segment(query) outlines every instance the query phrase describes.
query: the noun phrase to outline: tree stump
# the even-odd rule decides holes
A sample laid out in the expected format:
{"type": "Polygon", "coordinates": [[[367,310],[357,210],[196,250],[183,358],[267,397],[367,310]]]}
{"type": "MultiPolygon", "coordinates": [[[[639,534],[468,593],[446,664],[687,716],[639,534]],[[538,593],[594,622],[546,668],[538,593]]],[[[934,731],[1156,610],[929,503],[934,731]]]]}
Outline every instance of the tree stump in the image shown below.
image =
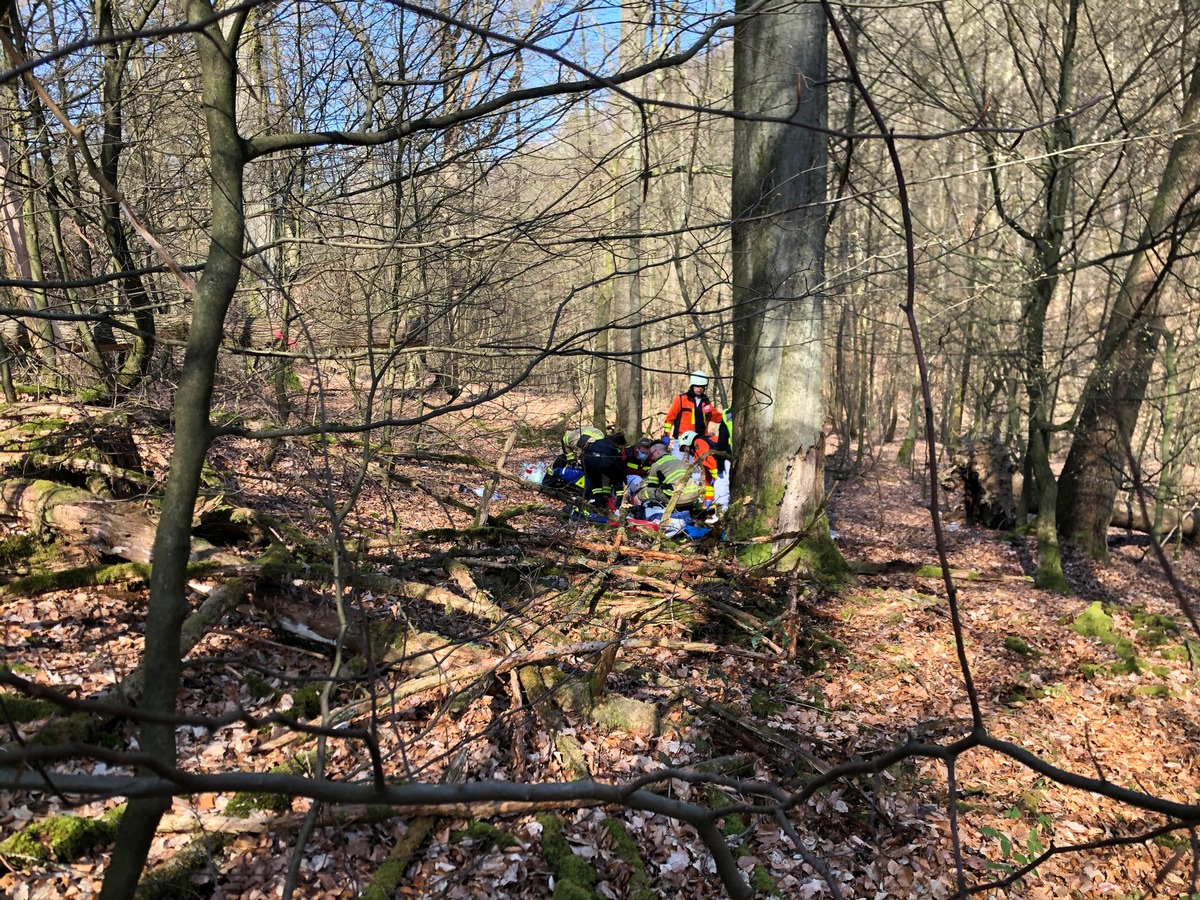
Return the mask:
{"type": "Polygon", "coordinates": [[[1001,530],[1013,529],[1016,524],[1016,505],[1013,484],[1014,465],[1009,449],[999,441],[987,438],[978,438],[963,442],[961,446],[967,457],[955,465],[954,470],[963,490],[966,524],[1001,530]]]}

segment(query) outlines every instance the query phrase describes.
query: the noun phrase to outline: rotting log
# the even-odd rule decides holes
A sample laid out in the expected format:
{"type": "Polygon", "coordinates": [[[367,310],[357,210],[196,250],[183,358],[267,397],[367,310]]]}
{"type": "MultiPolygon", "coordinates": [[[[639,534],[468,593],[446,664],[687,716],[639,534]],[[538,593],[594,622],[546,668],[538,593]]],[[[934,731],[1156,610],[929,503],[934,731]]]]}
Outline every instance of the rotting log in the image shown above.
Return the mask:
{"type": "MultiPolygon", "coordinates": [[[[150,563],[158,523],[140,501],[109,500],[86,490],[47,480],[9,479],[0,482],[0,516],[19,521],[36,533],[50,532],[71,546],[81,548],[94,559],[105,556],[121,558],[135,563],[150,563]]],[[[193,558],[235,565],[242,563],[241,559],[223,554],[205,540],[193,539],[193,558]]]]}
{"type": "Polygon", "coordinates": [[[22,521],[36,531],[51,531],[74,544],[83,546],[96,555],[116,556],[134,562],[149,563],[157,525],[140,503],[105,500],[87,491],[44,480],[9,479],[0,483],[0,515],[22,521]]]}
{"type": "Polygon", "coordinates": [[[27,477],[32,473],[75,472],[91,472],[103,475],[113,484],[120,480],[141,488],[153,482],[146,472],[126,412],[89,409],[82,406],[38,403],[9,405],[0,410],[0,467],[27,477]]]}
{"type": "MultiPolygon", "coordinates": [[[[1118,501],[1114,509],[1110,527],[1147,534],[1152,532],[1154,509],[1153,502],[1148,503],[1149,520],[1138,503],[1126,499],[1118,501]]],[[[1195,509],[1182,514],[1177,510],[1169,509],[1164,512],[1161,528],[1162,535],[1178,535],[1181,528],[1183,539],[1193,543],[1200,539],[1200,517],[1195,509]]]]}
{"type": "MultiPolygon", "coordinates": [[[[693,555],[643,548],[633,545],[625,544],[620,547],[620,555],[637,557],[644,559],[679,563],[682,570],[689,572],[712,572],[712,561],[693,555]]],[[[567,546],[587,552],[608,553],[611,549],[611,545],[597,542],[578,539],[571,539],[563,542],[567,546]]]]}
{"type": "MultiPolygon", "coordinates": [[[[432,636],[442,643],[438,646],[418,647],[415,653],[409,648],[402,658],[409,661],[424,660],[424,668],[384,695],[351,702],[330,712],[328,726],[337,727],[369,712],[382,713],[403,700],[428,691],[452,689],[455,685],[498,676],[524,666],[576,656],[588,656],[600,653],[613,642],[608,640],[586,641],[567,644],[541,646],[525,651],[495,654],[449,641],[441,636],[432,636]]],[[[765,662],[776,658],[770,655],[711,643],[652,638],[633,638],[620,641],[624,650],[660,649],[707,654],[721,653],[765,662]]],[[[290,733],[279,737],[263,746],[263,750],[274,750],[303,739],[304,734],[290,733]]]]}
{"type": "MultiPolygon", "coordinates": [[[[0,597],[34,596],[51,591],[124,584],[132,589],[138,582],[147,582],[152,568],[147,563],[122,562],[108,565],[94,565],[39,573],[20,577],[0,586],[0,597]]],[[[203,562],[189,563],[188,574],[190,578],[210,578],[235,571],[226,564],[203,562]]]]}
{"type": "Polygon", "coordinates": [[[183,847],[173,853],[168,859],[148,870],[139,881],[132,900],[173,900],[178,897],[195,895],[187,892],[192,886],[192,876],[221,857],[235,838],[235,834],[227,832],[213,832],[199,835],[183,847]]]}
{"type": "Polygon", "coordinates": [[[26,824],[0,843],[0,859],[6,867],[15,870],[25,870],[42,867],[54,862],[65,863],[73,862],[98,846],[111,842],[115,835],[123,805],[108,810],[98,817],[68,814],[45,817],[26,824]]]}
{"type": "Polygon", "coordinates": [[[547,684],[541,666],[531,665],[518,669],[519,678],[531,708],[541,726],[550,736],[558,755],[560,765],[566,780],[571,781],[591,779],[591,773],[581,746],[576,738],[568,733],[567,724],[559,708],[561,693],[557,687],[547,684]]]}
{"type": "Polygon", "coordinates": [[[964,512],[967,523],[993,529],[1012,529],[1016,524],[1016,500],[1013,483],[1014,464],[1008,448],[1000,442],[988,439],[963,441],[961,447],[966,456],[954,466],[953,472],[962,488],[964,512]]]}

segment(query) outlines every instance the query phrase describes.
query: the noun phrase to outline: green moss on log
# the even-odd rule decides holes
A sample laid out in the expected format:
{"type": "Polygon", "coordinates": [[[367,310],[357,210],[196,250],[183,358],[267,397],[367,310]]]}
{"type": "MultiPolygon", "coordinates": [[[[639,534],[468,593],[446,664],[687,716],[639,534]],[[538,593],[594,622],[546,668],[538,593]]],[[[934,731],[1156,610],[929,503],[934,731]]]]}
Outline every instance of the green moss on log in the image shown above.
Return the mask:
{"type": "Polygon", "coordinates": [[[531,698],[531,702],[536,702],[546,694],[550,695],[557,706],[567,712],[578,715],[589,715],[596,703],[590,687],[586,680],[568,676],[561,670],[553,666],[543,666],[540,672],[545,691],[536,698],[531,698]]]}
{"type": "MultiPolygon", "coordinates": [[[[730,815],[721,818],[719,826],[722,834],[729,838],[737,837],[745,833],[748,827],[747,823],[741,815],[730,815]]],[[[704,792],[706,798],[711,808],[715,811],[728,807],[733,806],[733,802],[725,792],[715,785],[707,785],[704,792]]]]}
{"type": "Polygon", "coordinates": [[[619,695],[613,695],[592,709],[591,718],[594,723],[610,731],[619,730],[638,735],[655,736],[659,731],[659,713],[655,704],[619,695]]]}
{"type": "Polygon", "coordinates": [[[278,698],[280,692],[276,689],[265,679],[253,672],[246,672],[243,676],[243,681],[252,698],[259,700],[270,698],[278,698]]]}
{"type": "Polygon", "coordinates": [[[49,716],[58,711],[59,707],[51,701],[32,698],[19,694],[5,692],[0,694],[0,720],[15,723],[25,723],[49,716]]]}
{"type": "MultiPolygon", "coordinates": [[[[392,900],[398,887],[403,881],[405,872],[413,858],[432,830],[437,819],[429,816],[420,816],[409,822],[408,830],[395,844],[385,860],[376,870],[370,884],[359,894],[360,900],[392,900]]],[[[395,815],[395,809],[385,808],[389,816],[395,815]]]]}
{"type": "Polygon", "coordinates": [[[63,718],[50,721],[28,740],[29,744],[35,746],[52,746],[65,743],[80,742],[90,742],[97,739],[101,729],[101,722],[91,714],[84,712],[77,712],[63,718]]]}
{"type": "MultiPolygon", "coordinates": [[[[35,596],[49,591],[122,584],[135,589],[148,583],[151,573],[151,565],[142,563],[125,562],[111,565],[80,567],[54,572],[41,572],[18,578],[0,588],[0,595],[13,596],[35,596]]],[[[190,578],[202,578],[220,570],[222,566],[214,562],[196,561],[188,564],[187,573],[190,578]]]]}
{"type": "Polygon", "coordinates": [[[657,895],[650,889],[650,878],[643,859],[635,842],[622,821],[607,817],[602,824],[612,841],[615,854],[629,867],[630,875],[626,896],[630,900],[656,900],[657,895]]]}
{"type": "MultiPolygon", "coordinates": [[[[226,815],[238,818],[247,818],[254,812],[259,810],[279,813],[288,811],[291,807],[293,797],[287,794],[264,792],[239,792],[229,800],[224,810],[226,815]]],[[[269,773],[276,774],[295,775],[304,774],[310,771],[316,755],[313,750],[299,755],[286,762],[271,768],[269,773]]]]}
{"type": "Polygon", "coordinates": [[[128,562],[106,566],[79,567],[56,572],[40,572],[17,579],[4,586],[2,593],[11,596],[34,596],[54,590],[69,590],[83,587],[107,585],[124,582],[148,582],[150,575],[150,565],[128,562]]]}
{"type": "Polygon", "coordinates": [[[478,842],[483,853],[497,847],[503,849],[519,845],[518,840],[507,832],[489,823],[476,821],[469,824],[467,828],[451,832],[451,843],[458,843],[465,840],[473,840],[478,842]]]}
{"type": "Polygon", "coordinates": [[[1101,601],[1095,601],[1075,619],[1071,626],[1072,630],[1086,637],[1094,637],[1104,644],[1111,646],[1120,661],[1109,668],[1113,674],[1135,674],[1141,671],[1142,665],[1136,654],[1132,640],[1115,630],[1115,620],[1104,609],[1101,601]]]}
{"type": "Polygon", "coordinates": [[[1004,647],[1011,652],[1026,656],[1038,656],[1041,654],[1029,645],[1019,636],[1010,634],[1005,637],[1004,642],[1004,647]]]}
{"type": "Polygon", "coordinates": [[[211,885],[196,884],[193,880],[193,875],[208,866],[213,859],[220,857],[237,836],[232,833],[219,832],[206,834],[194,840],[176,852],[172,857],[143,876],[134,894],[134,900],[197,900],[212,896],[211,885]]]}
{"type": "Polygon", "coordinates": [[[120,817],[124,809],[123,805],[107,811],[97,819],[67,815],[53,816],[29,824],[0,843],[0,856],[12,869],[31,869],[53,862],[68,862],[78,859],[97,847],[111,842],[115,837],[120,817]]]}
{"type": "Polygon", "coordinates": [[[750,880],[750,885],[754,890],[756,895],[778,895],[779,891],[778,886],[763,864],[757,862],[752,869],[750,880]]]}
{"type": "Polygon", "coordinates": [[[1110,642],[1114,632],[1115,619],[1105,612],[1101,601],[1095,601],[1089,605],[1087,609],[1076,618],[1072,624],[1071,629],[1084,636],[1096,637],[1105,642],[1110,642]]]}
{"type": "Polygon", "coordinates": [[[569,844],[563,835],[561,823],[557,817],[548,813],[540,813],[535,817],[542,828],[542,853],[555,876],[554,900],[598,900],[599,896],[594,890],[597,879],[596,872],[590,864],[572,852],[569,844]]]}
{"type": "Polygon", "coordinates": [[[29,560],[36,556],[45,546],[44,540],[39,536],[29,532],[11,534],[0,542],[0,563],[4,563],[4,568],[11,569],[18,563],[29,560]]]}

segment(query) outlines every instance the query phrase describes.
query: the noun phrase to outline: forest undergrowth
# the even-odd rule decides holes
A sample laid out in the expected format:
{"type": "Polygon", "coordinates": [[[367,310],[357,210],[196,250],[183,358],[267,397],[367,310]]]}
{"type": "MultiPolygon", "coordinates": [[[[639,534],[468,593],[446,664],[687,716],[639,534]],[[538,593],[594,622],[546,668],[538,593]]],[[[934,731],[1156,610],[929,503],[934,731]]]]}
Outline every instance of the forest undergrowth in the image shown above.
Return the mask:
{"type": "MultiPolygon", "coordinates": [[[[564,422],[561,406],[527,396],[394,437],[383,450],[353,438],[289,438],[266,465],[267,445],[218,439],[196,525],[211,550],[190,583],[192,611],[234,594],[188,652],[179,710],[232,723],[179,727],[179,766],[193,772],[311,773],[317,744],[294,723],[369,729],[387,778],[426,782],[624,780],[675,769],[652,788],[679,800],[729,812],[719,822],[739,869],[758,892],[790,898],[954,896],[959,857],[968,888],[997,882],[985,896],[1146,898],[1194,893],[1186,833],[1138,841],[1160,819],[1038,777],[1009,758],[978,748],[956,758],[953,827],[946,768],[936,760],[908,760],[875,776],[839,780],[775,815],[744,787],[762,782],[792,793],[842,762],[865,759],[912,739],[946,744],[971,725],[927,508],[929,487],[885,445],[856,474],[830,484],[830,525],[843,554],[860,574],[842,586],[742,569],[716,536],[689,544],[580,521],[518,477],[526,462],[549,459],[564,422]],[[1051,856],[1015,882],[1008,879],[1048,848],[1129,838],[1131,843],[1051,856]],[[339,592],[351,622],[337,679],[330,681],[339,592]],[[346,551],[336,568],[328,551],[336,536],[346,551]],[[356,499],[335,533],[330,515],[356,499]],[[477,494],[495,485],[487,511],[477,494]]],[[[278,897],[292,871],[296,897],[725,897],[711,854],[693,826],[650,812],[574,803],[396,810],[324,803],[306,827],[313,801],[297,796],[181,792],[158,833],[144,896],[278,897]]],[[[1194,649],[1168,583],[1144,537],[1112,532],[1110,565],[1068,557],[1072,594],[1042,592],[1032,586],[1032,538],[968,527],[953,492],[942,507],[970,662],[989,730],[1066,769],[1184,802],[1197,803],[1195,751],[1200,723],[1194,649]]],[[[64,711],[18,699],[22,682],[53,689],[75,700],[109,697],[138,670],[147,593],[144,569],[84,546],[56,555],[49,537],[10,516],[5,527],[3,720],[8,754],[50,739],[65,748],[52,768],[68,773],[122,773],[121,752],[136,749],[137,724],[125,715],[93,716],[79,743],[107,749],[93,754],[52,730],[64,711]]],[[[94,896],[102,877],[120,799],[22,792],[0,793],[0,893],[13,898],[94,896]]],[[[146,508],[168,457],[169,435],[148,419],[130,430],[144,485],[123,485],[146,508]]],[[[368,781],[374,761],[363,740],[328,738],[323,768],[330,780],[368,781]]],[[[1196,550],[1185,546],[1172,566],[1189,592],[1200,580],[1196,550]]],[[[8,478],[29,478],[29,457],[6,456],[8,478]]]]}

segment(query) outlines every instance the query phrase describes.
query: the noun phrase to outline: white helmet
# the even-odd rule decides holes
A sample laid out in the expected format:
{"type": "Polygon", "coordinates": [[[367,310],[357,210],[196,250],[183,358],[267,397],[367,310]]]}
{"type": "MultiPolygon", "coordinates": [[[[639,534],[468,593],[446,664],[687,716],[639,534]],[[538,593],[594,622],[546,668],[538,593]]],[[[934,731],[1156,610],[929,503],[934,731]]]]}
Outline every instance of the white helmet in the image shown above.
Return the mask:
{"type": "Polygon", "coordinates": [[[678,446],[682,449],[686,450],[692,447],[697,436],[696,431],[688,431],[681,434],[678,439],[678,446]]]}
{"type": "Polygon", "coordinates": [[[689,387],[697,386],[706,387],[708,383],[708,377],[705,372],[699,370],[692,372],[690,376],[689,387]]]}

